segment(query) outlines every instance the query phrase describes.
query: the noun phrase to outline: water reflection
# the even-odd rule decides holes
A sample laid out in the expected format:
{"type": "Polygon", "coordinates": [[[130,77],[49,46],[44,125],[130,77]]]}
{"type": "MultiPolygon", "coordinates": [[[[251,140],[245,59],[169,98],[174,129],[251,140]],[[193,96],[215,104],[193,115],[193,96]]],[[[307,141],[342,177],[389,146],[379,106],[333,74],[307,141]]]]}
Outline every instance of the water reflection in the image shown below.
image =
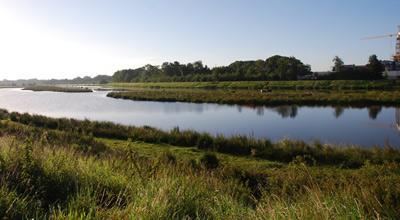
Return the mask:
{"type": "MultiPolygon", "coordinates": [[[[237,109],[240,114],[243,110],[243,108],[246,108],[254,110],[257,115],[260,116],[264,116],[266,110],[271,112],[275,112],[283,118],[296,118],[298,115],[298,111],[303,107],[301,107],[294,105],[282,105],[284,106],[272,107],[257,106],[255,107],[241,106],[237,106],[237,109]]],[[[382,106],[369,106],[371,107],[366,107],[366,108],[368,112],[368,117],[373,120],[375,120],[381,112],[382,110],[382,106]]],[[[334,107],[319,107],[321,108],[332,108],[334,117],[338,119],[343,115],[346,109],[351,109],[351,107],[338,106],[334,106],[334,107]]],[[[365,109],[363,108],[359,107],[355,109],[365,109]]]]}
{"type": "Polygon", "coordinates": [[[334,107],[334,114],[335,118],[339,118],[343,113],[344,111],[344,107],[339,106],[335,106],[337,107],[334,107]]]}
{"type": "Polygon", "coordinates": [[[104,121],[110,121],[127,125],[146,125],[168,130],[178,126],[182,129],[190,129],[207,132],[212,134],[235,135],[252,135],[258,138],[266,138],[276,141],[286,138],[306,140],[320,140],[324,142],[343,144],[350,143],[368,146],[375,145],[382,145],[387,139],[392,144],[400,146],[400,108],[375,106],[360,108],[338,106],[334,107],[283,105],[285,106],[263,107],[210,104],[200,104],[176,102],[159,102],[135,101],[116,99],[106,97],[107,91],[96,91],[92,93],[76,94],[22,91],[18,89],[0,89],[0,107],[13,111],[26,112],[54,117],[63,117],[104,121]]]}

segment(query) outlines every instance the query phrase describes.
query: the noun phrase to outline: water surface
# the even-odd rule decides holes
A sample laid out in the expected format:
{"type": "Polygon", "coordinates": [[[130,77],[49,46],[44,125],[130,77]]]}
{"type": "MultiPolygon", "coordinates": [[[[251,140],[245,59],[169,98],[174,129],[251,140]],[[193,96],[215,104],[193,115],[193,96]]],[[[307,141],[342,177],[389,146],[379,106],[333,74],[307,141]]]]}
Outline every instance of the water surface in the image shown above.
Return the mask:
{"type": "Polygon", "coordinates": [[[299,139],[307,141],[319,140],[323,142],[341,144],[356,144],[368,146],[390,144],[400,146],[400,136],[396,121],[396,108],[390,107],[351,108],[329,107],[301,107],[295,106],[261,107],[256,108],[232,105],[182,103],[178,102],[168,103],[164,102],[136,101],[116,99],[106,97],[107,91],[96,91],[92,93],[35,92],[18,89],[0,89],[0,107],[12,111],[25,112],[55,117],[64,117],[105,121],[109,121],[126,125],[147,125],[167,130],[177,126],[181,129],[193,129],[199,131],[204,131],[214,134],[234,135],[238,134],[249,135],[260,138],[268,138],[274,141],[280,140],[284,138],[299,139]]]}

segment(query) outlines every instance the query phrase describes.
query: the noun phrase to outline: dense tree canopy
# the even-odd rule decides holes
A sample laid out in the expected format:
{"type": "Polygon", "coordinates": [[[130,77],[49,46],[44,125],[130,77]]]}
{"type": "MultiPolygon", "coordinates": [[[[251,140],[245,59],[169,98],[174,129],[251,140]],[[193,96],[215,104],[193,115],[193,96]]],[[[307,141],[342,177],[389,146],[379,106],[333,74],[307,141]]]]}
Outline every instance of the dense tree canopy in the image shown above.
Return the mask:
{"type": "Polygon", "coordinates": [[[311,69],[309,65],[305,65],[299,60],[293,57],[286,57],[276,55],[265,60],[245,61],[237,61],[227,66],[215,67],[211,69],[204,65],[200,60],[193,63],[181,64],[176,61],[171,63],[167,62],[163,63],[161,67],[157,66],[147,65],[142,68],[121,70],[117,71],[113,76],[113,82],[135,82],[158,81],[228,81],[251,80],[296,80],[298,77],[311,74],[311,69]]]}

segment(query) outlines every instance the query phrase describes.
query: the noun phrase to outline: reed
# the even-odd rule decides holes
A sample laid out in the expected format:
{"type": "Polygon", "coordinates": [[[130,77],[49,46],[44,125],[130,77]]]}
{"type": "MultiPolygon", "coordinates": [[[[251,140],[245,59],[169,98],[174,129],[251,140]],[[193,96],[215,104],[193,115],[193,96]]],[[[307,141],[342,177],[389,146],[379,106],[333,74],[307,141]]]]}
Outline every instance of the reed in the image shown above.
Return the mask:
{"type": "Polygon", "coordinates": [[[25,90],[29,90],[37,92],[40,91],[45,91],[58,92],[77,93],[90,92],[94,92],[90,89],[85,87],[75,87],[69,86],[67,87],[42,85],[39,85],[35,86],[29,86],[22,89],[25,90]]]}
{"type": "Polygon", "coordinates": [[[204,82],[156,82],[134,83],[110,83],[109,85],[113,87],[129,89],[146,88],[152,88],[165,89],[169,88],[182,89],[235,89],[257,90],[261,89],[284,90],[395,90],[399,88],[399,84],[398,81],[390,80],[300,80],[296,81],[238,81],[204,82]]]}
{"type": "MultiPolygon", "coordinates": [[[[300,161],[283,164],[274,168],[264,168],[254,169],[246,164],[236,163],[229,163],[225,156],[218,154],[204,154],[200,152],[190,152],[196,159],[165,151],[153,150],[152,154],[144,154],[139,151],[142,147],[139,143],[127,142],[114,148],[107,144],[108,154],[93,155],[67,145],[46,143],[35,137],[24,138],[11,134],[0,136],[0,217],[8,219],[24,219],[28,218],[47,219],[227,219],[280,219],[284,218],[305,219],[330,219],[334,218],[375,219],[396,219],[400,217],[400,186],[399,163],[389,162],[379,165],[367,163],[360,168],[347,170],[339,167],[310,166],[300,161]],[[219,166],[210,166],[217,161],[219,166]]],[[[251,163],[259,163],[256,159],[251,163]]]]}
{"type": "Polygon", "coordinates": [[[137,89],[125,92],[111,92],[106,95],[109,97],[123,99],[143,101],[180,102],[203,103],[235,104],[253,106],[267,106],[290,105],[324,106],[328,105],[333,106],[360,106],[382,105],[387,106],[400,104],[400,91],[334,91],[284,90],[266,92],[262,92],[255,90],[211,90],[177,89],[137,89]]]}
{"type": "Polygon", "coordinates": [[[140,141],[148,143],[162,144],[166,144],[188,148],[193,147],[203,151],[212,151],[236,156],[249,157],[282,162],[303,161],[310,164],[325,165],[334,165],[347,168],[359,168],[367,163],[378,164],[382,164],[386,162],[400,162],[400,150],[394,146],[376,147],[370,146],[366,147],[354,146],[339,146],[324,144],[319,142],[309,143],[293,140],[284,140],[274,143],[266,139],[258,139],[246,136],[237,136],[227,137],[220,135],[215,136],[190,130],[185,130],[181,131],[178,127],[169,131],[165,131],[147,126],[140,127],[130,126],[125,126],[108,122],[100,122],[85,120],[84,121],[72,119],[60,118],[58,119],[37,115],[22,114],[14,112],[10,113],[2,109],[0,117],[4,120],[0,122],[0,132],[35,136],[39,133],[46,131],[49,140],[59,140],[58,143],[69,143],[74,140],[79,140],[79,144],[74,146],[85,151],[95,153],[100,153],[104,146],[98,144],[94,138],[106,138],[111,139],[140,141]],[[20,124],[29,125],[19,129],[20,124]],[[97,146],[94,148],[89,146],[97,146]]]}

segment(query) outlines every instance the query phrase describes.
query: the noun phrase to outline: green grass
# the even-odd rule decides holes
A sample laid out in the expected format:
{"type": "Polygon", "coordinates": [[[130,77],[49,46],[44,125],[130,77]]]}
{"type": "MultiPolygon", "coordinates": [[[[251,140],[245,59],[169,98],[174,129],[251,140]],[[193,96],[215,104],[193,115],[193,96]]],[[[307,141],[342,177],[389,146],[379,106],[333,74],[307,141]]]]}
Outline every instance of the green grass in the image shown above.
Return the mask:
{"type": "Polygon", "coordinates": [[[70,87],[52,86],[42,85],[39,85],[35,86],[29,86],[22,89],[24,90],[39,91],[43,91],[62,92],[77,93],[86,92],[92,92],[92,90],[88,88],[78,87],[70,87]]]}
{"type": "MultiPolygon", "coordinates": [[[[181,138],[193,133],[175,130],[170,133],[162,133],[152,128],[134,128],[107,123],[51,118],[14,113],[8,113],[3,110],[0,114],[0,195],[0,218],[12,219],[215,219],[400,219],[400,150],[395,148],[369,148],[325,146],[316,142],[313,146],[300,142],[285,140],[270,145],[259,153],[267,153],[274,161],[257,157],[257,149],[248,155],[236,155],[211,148],[168,144],[165,138],[178,138],[176,143],[184,143],[181,138]],[[106,133],[107,129],[122,136],[100,135],[106,133]],[[159,141],[149,141],[152,135],[161,135],[159,141]],[[332,163],[321,163],[324,154],[332,163]],[[123,137],[126,133],[135,135],[123,137]],[[343,158],[336,161],[332,158],[343,158]]],[[[255,140],[238,137],[224,139],[230,147],[255,146],[255,140]]],[[[208,143],[203,138],[202,144],[208,143]]]]}
{"type": "Polygon", "coordinates": [[[379,91],[375,90],[369,91],[350,91],[348,90],[332,91],[294,90],[274,90],[270,92],[266,92],[262,93],[256,90],[206,90],[184,89],[136,89],[134,90],[119,92],[111,92],[106,95],[109,97],[132,100],[155,101],[174,102],[178,101],[182,102],[203,103],[237,104],[244,105],[266,105],[270,106],[283,105],[312,105],[310,106],[321,105],[363,106],[380,105],[400,105],[400,91],[379,91]]]}
{"type": "Polygon", "coordinates": [[[365,80],[313,80],[311,81],[247,81],[213,82],[158,82],[136,83],[110,83],[109,86],[128,89],[143,88],[181,88],[179,89],[187,88],[191,89],[195,88],[204,89],[262,89],[285,90],[388,90],[399,89],[400,85],[397,81],[389,80],[381,80],[377,81],[365,80]]]}
{"type": "Polygon", "coordinates": [[[39,219],[375,219],[395,219],[400,217],[400,163],[391,162],[375,165],[367,163],[358,169],[344,169],[338,166],[309,166],[300,160],[289,163],[278,163],[246,157],[239,157],[216,153],[219,164],[217,168],[208,168],[201,163],[205,152],[194,148],[184,148],[162,144],[151,144],[129,140],[95,139],[106,146],[102,151],[83,151],[79,148],[72,147],[73,139],[67,144],[58,143],[56,139],[63,136],[55,136],[49,140],[45,138],[51,130],[37,130],[35,127],[14,123],[15,128],[36,130],[35,134],[22,136],[5,128],[1,129],[0,147],[0,217],[10,219],[32,218],[39,219]]]}
{"type": "Polygon", "coordinates": [[[368,148],[357,146],[338,146],[319,143],[321,142],[307,143],[302,141],[290,140],[284,140],[273,143],[266,139],[258,139],[253,137],[243,136],[235,136],[227,137],[220,135],[215,136],[190,130],[185,130],[181,131],[178,127],[169,131],[165,131],[147,126],[140,127],[130,126],[125,126],[108,122],[101,122],[60,118],[56,119],[38,115],[21,114],[15,112],[9,113],[3,109],[0,113],[0,131],[8,134],[29,135],[38,137],[47,141],[52,140],[52,144],[67,144],[76,149],[84,152],[100,154],[105,148],[104,145],[98,142],[95,138],[106,138],[120,140],[125,140],[142,141],[147,143],[172,145],[187,148],[195,147],[199,150],[204,151],[212,151],[242,157],[250,157],[281,162],[297,162],[299,161],[314,165],[335,165],[348,168],[358,168],[368,163],[377,164],[381,164],[385,162],[400,162],[400,150],[392,146],[386,145],[384,148],[368,146],[368,148]],[[41,137],[41,132],[46,132],[46,137],[41,137]],[[18,126],[22,124],[25,126],[18,126]]]}

